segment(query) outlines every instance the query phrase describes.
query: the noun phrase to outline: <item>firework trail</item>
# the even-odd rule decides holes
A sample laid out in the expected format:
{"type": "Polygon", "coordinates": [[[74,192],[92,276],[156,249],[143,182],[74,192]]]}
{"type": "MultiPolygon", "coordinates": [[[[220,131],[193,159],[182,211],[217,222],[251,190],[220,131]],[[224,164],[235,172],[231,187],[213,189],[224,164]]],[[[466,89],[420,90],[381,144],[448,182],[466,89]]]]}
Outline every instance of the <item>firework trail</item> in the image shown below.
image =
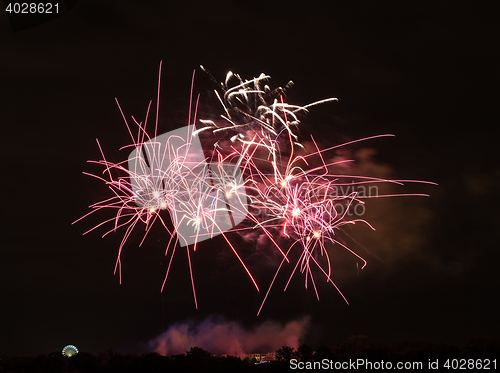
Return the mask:
{"type": "MultiPolygon", "coordinates": [[[[202,65],[201,67],[218,86],[215,93],[225,112],[220,116],[224,121],[224,125],[216,124],[213,120],[199,120],[204,126],[196,132],[211,130],[214,135],[221,137],[231,134],[231,142],[240,141],[245,144],[249,141],[255,144],[255,138],[262,140],[260,145],[265,147],[272,152],[276,151],[276,139],[284,130],[291,139],[298,140],[298,136],[293,133],[293,128],[297,128],[300,122],[297,116],[298,112],[307,112],[308,107],[331,101],[337,101],[336,97],[319,101],[303,106],[291,105],[284,102],[284,93],[294,85],[290,80],[286,85],[272,90],[266,83],[271,77],[262,73],[258,78],[244,81],[239,75],[229,71],[224,83],[219,83],[202,65]],[[235,80],[238,82],[233,87],[229,83],[235,80]]],[[[296,145],[302,146],[297,141],[296,145]]]]}
{"type": "MultiPolygon", "coordinates": [[[[268,288],[257,314],[261,312],[276,279],[286,262],[293,267],[284,291],[297,271],[303,274],[306,288],[312,286],[319,301],[319,297],[313,273],[318,271],[334,286],[345,301],[347,300],[332,279],[331,263],[328,251],[332,245],[344,249],[363,262],[362,269],[367,265],[365,260],[339,240],[344,225],[360,223],[375,229],[364,218],[349,219],[347,212],[366,198],[387,197],[396,195],[364,196],[355,191],[338,194],[339,187],[379,183],[427,182],[412,180],[392,180],[334,173],[330,170],[340,163],[353,161],[325,162],[324,153],[353,143],[391,135],[379,135],[356,140],[321,150],[311,136],[316,151],[306,153],[294,131],[299,125],[298,113],[306,113],[309,106],[336,100],[331,98],[303,106],[290,105],[284,102],[284,92],[294,84],[290,81],[285,87],[272,90],[265,84],[270,77],[263,74],[249,81],[229,72],[224,83],[219,83],[204,69],[217,84],[216,94],[224,110],[221,116],[223,124],[201,119],[199,130],[195,126],[198,100],[192,117],[193,77],[187,126],[158,136],[160,76],[158,84],[154,138],[147,135],[146,126],[151,106],[150,101],[143,123],[131,117],[138,130],[135,136],[117,101],[132,141],[126,148],[133,149],[128,160],[117,164],[107,161],[99,144],[102,160],[94,162],[104,167],[103,176],[88,174],[104,182],[113,193],[113,197],[90,205],[92,211],[83,217],[104,209],[116,209],[116,216],[99,224],[85,233],[111,222],[114,226],[104,236],[123,227],[125,232],[119,247],[115,271],[119,271],[121,280],[121,253],[125,243],[136,226],[141,225],[145,231],[141,245],[155,222],[160,222],[170,238],[164,255],[171,255],[161,291],[168,277],[177,244],[186,248],[195,306],[198,307],[191,263],[190,245],[194,252],[199,241],[222,235],[258,291],[257,282],[228,238],[230,232],[241,233],[258,230],[268,238],[282,259],[268,288]],[[209,133],[214,138],[214,147],[210,156],[206,158],[198,135],[209,133]],[[168,209],[174,229],[170,229],[160,212],[168,209]],[[299,253],[296,263],[289,263],[292,250],[299,253]],[[248,201],[260,213],[250,212],[247,208],[248,201]],[[325,257],[324,264],[320,264],[319,257],[325,257]]],[[[421,196],[425,194],[397,194],[421,196]]]]}
{"type": "MultiPolygon", "coordinates": [[[[317,268],[336,289],[346,302],[348,301],[333,281],[327,245],[341,247],[363,262],[362,268],[366,267],[366,261],[338,239],[344,225],[362,223],[375,230],[365,219],[349,219],[348,212],[354,204],[364,204],[363,199],[372,198],[410,195],[417,196],[428,196],[424,194],[399,194],[367,196],[354,191],[356,185],[383,183],[392,183],[401,185],[405,182],[427,183],[422,181],[408,180],[393,180],[344,174],[337,175],[330,172],[330,167],[354,160],[345,160],[329,163],[324,160],[323,153],[337,147],[320,150],[312,138],[317,150],[308,154],[285,157],[280,153],[274,154],[273,160],[258,159],[244,151],[239,157],[245,158],[248,169],[247,187],[252,205],[257,212],[248,216],[255,224],[248,229],[261,229],[280,252],[283,258],[270,285],[259,310],[259,314],[284,263],[289,261],[290,252],[294,249],[300,252],[299,258],[294,266],[284,290],[286,290],[297,269],[304,275],[306,289],[311,284],[319,301],[312,267],[317,268]],[[308,160],[311,156],[320,160],[320,166],[310,167],[308,160]],[[318,260],[319,255],[326,257],[326,265],[322,266],[318,260]],[[339,193],[339,187],[348,186],[347,191],[352,190],[350,193],[339,193]],[[266,173],[263,169],[272,170],[266,173]]],[[[357,140],[358,142],[381,137],[389,137],[394,135],[380,135],[357,140]]],[[[262,143],[252,144],[258,148],[262,143]]],[[[294,155],[293,148],[289,153],[294,155]]]]}
{"type": "MultiPolygon", "coordinates": [[[[118,270],[121,284],[121,256],[124,245],[137,225],[143,225],[145,232],[140,244],[141,246],[154,223],[159,221],[166,230],[170,238],[164,254],[171,254],[162,289],[167,279],[175,252],[178,243],[186,249],[195,305],[197,309],[197,302],[191,263],[190,244],[194,252],[201,237],[222,234],[248,274],[257,290],[259,289],[253,277],[234,247],[223,233],[231,228],[246,216],[246,197],[241,191],[242,181],[238,168],[219,162],[211,167],[207,164],[200,141],[194,136],[195,126],[189,117],[187,126],[157,137],[159,103],[157,103],[154,138],[150,138],[146,130],[147,121],[151,106],[151,101],[147,109],[144,124],[131,117],[138,129],[136,137],[132,133],[131,128],[117,100],[117,103],[132,140],[132,144],[124,147],[133,149],[128,159],[128,168],[124,167],[127,161],[118,163],[108,162],[98,141],[97,141],[103,160],[89,162],[104,166],[103,176],[83,173],[103,181],[112,192],[114,196],[91,205],[92,211],[73,223],[103,209],[116,209],[115,217],[100,223],[83,234],[86,234],[108,223],[113,223],[113,228],[104,233],[103,237],[124,227],[125,231],[119,247],[115,269],[115,274],[118,270]],[[169,229],[165,220],[161,217],[160,211],[168,209],[174,226],[173,230],[169,229]],[[232,215],[221,213],[227,210],[227,205],[232,206],[232,215]]],[[[158,98],[160,86],[158,82],[158,98]]]]}

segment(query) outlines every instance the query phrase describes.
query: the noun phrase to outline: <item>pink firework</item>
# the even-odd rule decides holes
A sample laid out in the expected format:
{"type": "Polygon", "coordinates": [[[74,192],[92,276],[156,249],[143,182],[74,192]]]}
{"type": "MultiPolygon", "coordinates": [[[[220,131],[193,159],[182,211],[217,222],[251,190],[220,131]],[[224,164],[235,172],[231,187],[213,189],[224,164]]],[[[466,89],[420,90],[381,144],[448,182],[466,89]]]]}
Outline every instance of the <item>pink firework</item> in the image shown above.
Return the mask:
{"type": "MultiPolygon", "coordinates": [[[[133,150],[128,160],[118,163],[108,162],[100,145],[97,141],[102,157],[100,161],[88,161],[104,166],[103,176],[83,173],[103,181],[112,192],[113,197],[94,203],[89,207],[93,210],[73,223],[103,209],[113,209],[117,214],[112,218],[102,222],[84,233],[85,234],[111,222],[113,227],[104,233],[103,237],[124,227],[125,231],[119,247],[115,269],[115,274],[118,270],[121,284],[121,256],[123,248],[133,230],[138,226],[142,226],[144,230],[141,246],[155,221],[160,222],[167,232],[169,239],[165,254],[171,254],[162,289],[167,279],[175,252],[178,243],[186,248],[195,306],[198,307],[192,270],[190,248],[195,251],[199,240],[205,235],[212,236],[222,234],[248,274],[255,287],[259,289],[253,277],[234,247],[223,232],[228,229],[220,225],[227,224],[221,217],[222,206],[229,204],[237,210],[243,210],[241,185],[238,186],[234,168],[228,167],[221,162],[210,168],[207,164],[201,148],[196,140],[195,127],[189,115],[188,125],[179,131],[172,131],[165,135],[157,136],[159,103],[156,108],[155,137],[151,138],[145,130],[151,106],[151,101],[148,106],[144,122],[139,122],[132,116],[132,120],[137,127],[137,135],[133,135],[131,128],[117,100],[119,107],[133,143],[121,149],[128,148],[133,150]],[[160,211],[168,209],[175,229],[170,230],[160,211]]],[[[160,86],[158,82],[158,98],[160,86]]]]}
{"type": "MultiPolygon", "coordinates": [[[[353,186],[365,184],[384,183],[403,184],[404,180],[392,180],[362,176],[330,173],[330,167],[352,160],[344,160],[327,164],[323,158],[323,153],[332,149],[320,150],[316,147],[316,152],[289,157],[285,164],[274,161],[268,161],[270,167],[263,167],[264,160],[257,161],[247,156],[251,177],[247,180],[252,197],[252,204],[260,213],[250,216],[256,225],[252,228],[261,228],[281,253],[283,258],[267,291],[258,313],[260,313],[274,283],[285,262],[289,262],[289,255],[292,249],[299,250],[299,258],[294,266],[284,290],[288,287],[291,279],[298,270],[304,275],[306,289],[311,283],[319,301],[319,297],[313,275],[314,267],[334,286],[347,303],[347,300],[333,281],[327,245],[341,247],[363,262],[362,269],[366,266],[366,260],[340,241],[338,236],[342,234],[341,227],[348,224],[362,223],[374,229],[366,220],[359,218],[350,219],[348,212],[354,204],[364,204],[363,199],[396,196],[428,196],[424,194],[406,194],[365,196],[354,190],[353,186]],[[307,158],[315,156],[321,160],[321,166],[310,167],[307,158]],[[326,265],[322,266],[317,259],[319,255],[326,257],[326,265]],[[338,193],[342,186],[348,186],[347,191],[353,190],[349,193],[338,193]],[[262,168],[273,169],[270,173],[262,173],[262,168]],[[347,178],[351,179],[350,183],[340,182],[347,178]]],[[[357,140],[362,141],[378,137],[384,137],[393,135],[381,135],[357,140]]],[[[409,180],[405,182],[426,182],[409,180]]],[[[282,155],[273,158],[283,159],[282,155]]],[[[256,148],[262,144],[256,143],[256,148]]]]}
{"type": "MultiPolygon", "coordinates": [[[[139,225],[144,228],[143,242],[154,223],[160,222],[170,239],[165,252],[170,258],[162,289],[168,276],[177,245],[186,247],[195,306],[198,307],[191,264],[190,246],[194,252],[201,241],[221,234],[239,260],[257,290],[258,286],[249,270],[228,238],[229,232],[244,232],[257,229],[267,236],[282,258],[258,311],[260,313],[277,277],[287,262],[293,267],[284,291],[297,271],[303,274],[305,288],[312,286],[319,300],[314,271],[318,273],[334,286],[345,301],[346,299],[332,279],[331,259],[328,252],[332,246],[340,247],[363,262],[362,269],[367,262],[339,239],[344,225],[361,223],[373,228],[365,219],[349,217],[348,212],[351,208],[364,203],[363,199],[396,196],[392,195],[364,196],[353,190],[349,193],[338,193],[339,187],[379,183],[425,182],[413,180],[392,180],[355,175],[337,174],[331,171],[334,166],[351,160],[328,163],[324,158],[325,152],[357,142],[394,135],[379,135],[356,140],[326,149],[320,149],[312,138],[316,150],[306,154],[294,131],[299,125],[298,113],[306,113],[309,106],[337,100],[332,98],[301,106],[286,104],[284,98],[285,89],[292,87],[291,81],[283,88],[272,90],[265,84],[270,77],[263,74],[249,81],[243,80],[236,74],[228,73],[226,80],[216,92],[224,111],[221,117],[222,124],[211,120],[200,120],[200,129],[195,128],[198,99],[191,118],[191,97],[187,127],[158,136],[159,93],[160,85],[158,81],[158,90],[154,136],[148,136],[146,126],[151,106],[150,101],[143,123],[131,117],[137,128],[137,135],[133,134],[125,116],[120,109],[133,143],[125,147],[133,150],[128,160],[117,164],[107,161],[101,148],[102,160],[93,162],[104,166],[103,176],[91,175],[103,181],[113,193],[113,197],[90,205],[91,211],[87,216],[103,209],[115,209],[115,217],[99,224],[85,233],[108,223],[114,224],[103,236],[123,227],[125,232],[119,248],[115,271],[120,270],[122,248],[133,230],[139,225]],[[201,132],[211,134],[216,145],[207,159],[197,137],[201,132]],[[174,228],[170,229],[160,212],[168,209],[174,228]],[[297,263],[289,263],[292,250],[298,251],[297,263]],[[248,212],[247,201],[261,213],[248,212]],[[228,85],[236,79],[236,85],[228,85]]],[[[402,195],[425,196],[425,194],[397,194],[402,195]]]]}

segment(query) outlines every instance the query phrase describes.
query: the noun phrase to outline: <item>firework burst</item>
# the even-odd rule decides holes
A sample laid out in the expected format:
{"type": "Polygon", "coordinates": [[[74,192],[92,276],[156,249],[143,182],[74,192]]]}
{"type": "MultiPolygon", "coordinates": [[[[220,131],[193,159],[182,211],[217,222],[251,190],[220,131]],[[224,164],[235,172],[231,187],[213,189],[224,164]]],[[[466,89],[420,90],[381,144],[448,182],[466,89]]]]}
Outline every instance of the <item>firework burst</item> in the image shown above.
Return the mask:
{"type": "Polygon", "coordinates": [[[348,302],[332,279],[331,260],[327,249],[333,245],[346,250],[366,265],[366,261],[339,239],[344,225],[362,223],[374,229],[366,220],[359,218],[350,219],[347,213],[352,207],[363,203],[365,198],[394,196],[390,195],[364,196],[353,190],[348,193],[338,193],[339,187],[378,183],[390,183],[403,184],[403,181],[332,173],[332,167],[350,160],[329,163],[324,160],[324,153],[352,143],[390,135],[379,135],[352,141],[326,149],[320,149],[311,137],[316,150],[306,153],[295,130],[300,124],[297,114],[316,104],[338,100],[333,98],[302,106],[291,105],[284,102],[285,91],[293,85],[290,81],[285,87],[272,90],[266,84],[270,77],[263,74],[251,80],[245,80],[230,72],[215,92],[223,108],[223,125],[200,118],[198,130],[195,125],[198,100],[192,117],[191,98],[187,126],[158,136],[158,124],[160,77],[158,84],[154,138],[147,135],[146,126],[151,106],[150,101],[143,123],[132,117],[138,133],[133,135],[130,125],[117,102],[133,143],[125,147],[132,150],[127,161],[116,163],[108,162],[99,144],[102,159],[94,162],[104,167],[103,175],[87,174],[103,181],[112,192],[112,197],[91,205],[91,211],[84,217],[104,209],[112,209],[117,212],[114,217],[99,224],[85,233],[107,224],[113,224],[103,236],[122,228],[125,230],[118,252],[115,271],[119,271],[121,280],[121,254],[125,243],[136,226],[142,226],[144,233],[141,244],[156,221],[166,229],[169,241],[164,255],[170,256],[162,291],[168,276],[177,245],[186,248],[195,305],[198,308],[191,264],[191,250],[195,251],[199,241],[222,235],[258,291],[259,286],[228,237],[229,232],[262,231],[282,257],[258,311],[260,313],[275,281],[286,262],[293,266],[285,290],[296,272],[303,273],[305,288],[312,286],[319,300],[313,272],[319,271],[348,302]],[[215,145],[210,157],[206,158],[198,136],[201,132],[213,135],[215,145]],[[163,214],[163,210],[168,210],[173,227],[169,229],[163,214]],[[290,263],[289,257],[293,249],[299,253],[296,263],[290,263]],[[247,204],[252,205],[259,213],[248,211],[247,204]],[[319,256],[327,258],[320,265],[319,256]]]}

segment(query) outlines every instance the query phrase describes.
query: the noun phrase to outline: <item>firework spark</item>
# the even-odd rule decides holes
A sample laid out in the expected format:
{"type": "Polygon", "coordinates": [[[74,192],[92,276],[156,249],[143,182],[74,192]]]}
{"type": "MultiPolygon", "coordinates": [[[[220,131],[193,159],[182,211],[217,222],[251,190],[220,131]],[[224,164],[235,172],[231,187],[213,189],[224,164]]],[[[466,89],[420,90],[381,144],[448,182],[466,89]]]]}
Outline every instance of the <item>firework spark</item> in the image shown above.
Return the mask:
{"type": "MultiPolygon", "coordinates": [[[[117,100],[117,103],[133,142],[123,148],[133,148],[127,161],[118,163],[108,162],[99,143],[102,160],[89,162],[104,166],[103,176],[85,173],[104,182],[113,193],[112,197],[91,205],[92,211],[76,221],[104,209],[113,209],[117,211],[114,217],[98,224],[83,234],[85,234],[112,221],[113,225],[102,237],[123,227],[125,232],[119,247],[115,269],[115,274],[118,270],[121,284],[121,257],[123,248],[135,227],[143,224],[145,231],[141,245],[155,222],[159,221],[167,231],[169,240],[165,253],[170,259],[162,287],[162,291],[168,276],[177,245],[185,246],[187,255],[195,305],[197,308],[197,302],[191,263],[190,250],[195,251],[199,241],[222,234],[248,274],[257,290],[259,289],[253,277],[234,247],[223,233],[232,228],[246,217],[246,197],[241,188],[243,184],[242,177],[238,167],[222,161],[212,165],[207,163],[199,139],[194,135],[196,118],[185,127],[151,138],[146,131],[147,120],[151,106],[150,101],[143,124],[131,117],[138,128],[137,137],[133,136],[130,126],[117,100]],[[168,209],[174,228],[170,229],[160,212],[168,209]]],[[[157,134],[158,115],[153,133],[157,134]]],[[[157,102],[157,115],[159,106],[157,102]]]]}
{"type": "MultiPolygon", "coordinates": [[[[363,203],[366,198],[396,196],[392,195],[365,196],[352,189],[349,193],[338,193],[339,187],[381,183],[425,182],[413,180],[392,180],[363,176],[337,174],[331,171],[334,166],[351,160],[327,163],[324,153],[353,143],[391,135],[378,135],[356,140],[321,150],[311,136],[316,150],[306,153],[294,131],[300,124],[297,114],[306,112],[309,106],[338,99],[331,98],[303,106],[291,105],[284,102],[284,92],[293,85],[290,81],[285,87],[271,90],[266,83],[270,77],[261,73],[260,77],[247,81],[230,72],[215,92],[224,110],[222,117],[224,125],[217,124],[213,121],[200,119],[200,128],[196,129],[196,115],[199,96],[192,116],[193,77],[187,126],[158,136],[160,76],[158,82],[154,138],[147,135],[146,126],[151,106],[150,101],[143,123],[131,117],[137,128],[137,136],[132,134],[131,127],[117,102],[133,143],[125,147],[132,149],[128,160],[118,163],[108,162],[99,144],[102,160],[94,162],[104,167],[103,176],[88,174],[104,182],[114,195],[89,207],[93,210],[83,217],[104,209],[115,209],[116,216],[99,224],[85,233],[108,223],[114,225],[103,236],[124,227],[125,232],[119,247],[115,271],[119,271],[121,280],[121,254],[125,243],[136,226],[141,225],[145,231],[141,244],[156,221],[166,229],[169,240],[165,253],[170,259],[162,287],[162,291],[168,276],[177,245],[186,248],[195,306],[198,307],[192,270],[190,250],[195,251],[200,241],[222,235],[257,289],[258,284],[227,236],[232,232],[242,233],[249,230],[259,230],[268,237],[282,259],[268,288],[257,314],[261,311],[279,274],[286,262],[293,267],[284,291],[297,271],[303,274],[306,289],[312,285],[318,300],[319,296],[313,273],[318,271],[334,286],[345,301],[346,299],[333,280],[329,250],[332,245],[346,250],[366,265],[366,261],[339,239],[344,225],[360,223],[374,229],[370,223],[360,218],[350,219],[347,211],[363,203]],[[198,135],[203,132],[213,135],[215,145],[210,157],[205,157],[198,135]],[[163,210],[168,210],[173,226],[172,230],[162,216],[163,210]],[[296,263],[292,264],[289,258],[293,249],[299,253],[296,263]],[[259,213],[248,211],[247,204],[252,205],[259,213]],[[231,142],[221,141],[229,138],[231,142]]],[[[398,194],[423,196],[425,194],[398,194]]]]}

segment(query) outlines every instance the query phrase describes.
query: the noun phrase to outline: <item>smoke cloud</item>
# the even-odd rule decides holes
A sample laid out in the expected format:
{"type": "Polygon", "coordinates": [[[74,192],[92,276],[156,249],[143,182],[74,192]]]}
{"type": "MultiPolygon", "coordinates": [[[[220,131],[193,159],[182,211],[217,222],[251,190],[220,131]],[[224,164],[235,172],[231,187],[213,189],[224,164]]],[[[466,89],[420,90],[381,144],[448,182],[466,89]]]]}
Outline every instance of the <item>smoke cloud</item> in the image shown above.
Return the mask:
{"type": "Polygon", "coordinates": [[[179,354],[183,354],[192,347],[200,347],[214,354],[226,354],[243,357],[250,353],[258,353],[273,352],[284,345],[298,348],[310,324],[309,316],[305,318],[289,322],[284,325],[271,321],[267,321],[251,330],[244,327],[238,322],[212,318],[208,318],[200,323],[189,321],[182,322],[171,325],[167,331],[148,343],[149,348],[164,356],[179,354]]]}

